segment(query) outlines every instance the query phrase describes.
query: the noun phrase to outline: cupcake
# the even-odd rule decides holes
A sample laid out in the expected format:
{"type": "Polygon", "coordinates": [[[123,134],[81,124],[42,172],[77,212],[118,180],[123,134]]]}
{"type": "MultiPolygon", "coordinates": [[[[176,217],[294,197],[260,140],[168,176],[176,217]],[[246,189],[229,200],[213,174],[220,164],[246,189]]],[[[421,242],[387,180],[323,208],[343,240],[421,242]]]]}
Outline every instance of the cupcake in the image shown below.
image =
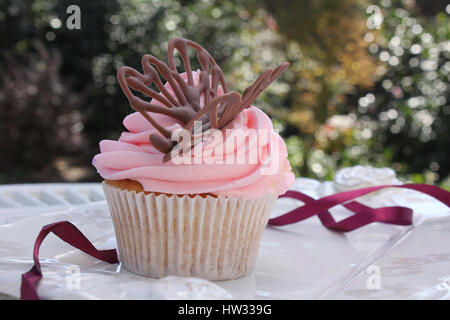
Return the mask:
{"type": "Polygon", "coordinates": [[[124,268],[136,274],[157,278],[171,275],[196,277],[211,280],[223,280],[232,279],[249,274],[255,265],[261,237],[276,199],[293,185],[294,177],[287,159],[287,151],[283,140],[274,130],[270,118],[253,104],[262,91],[287,69],[289,64],[285,63],[276,68],[265,70],[242,95],[229,89],[221,70],[211,55],[200,45],[190,40],[175,38],[168,43],[168,64],[148,54],[142,58],[142,73],[129,67],[121,67],[118,71],[118,81],[135,112],[127,116],[123,122],[126,129],[117,140],[104,140],[100,142],[101,153],[94,157],[93,164],[104,180],[103,186],[114,225],[120,259],[124,268]],[[197,51],[197,59],[201,69],[192,71],[188,52],[193,50],[197,51]],[[185,72],[179,73],[175,65],[175,51],[179,51],[185,72]]]}

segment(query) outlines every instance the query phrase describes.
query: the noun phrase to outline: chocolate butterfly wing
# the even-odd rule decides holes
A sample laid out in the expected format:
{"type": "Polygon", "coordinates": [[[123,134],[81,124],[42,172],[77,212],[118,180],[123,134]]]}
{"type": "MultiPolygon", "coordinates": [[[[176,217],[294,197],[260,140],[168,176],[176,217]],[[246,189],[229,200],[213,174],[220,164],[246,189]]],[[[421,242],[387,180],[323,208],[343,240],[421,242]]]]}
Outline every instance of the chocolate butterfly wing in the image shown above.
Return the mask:
{"type": "Polygon", "coordinates": [[[151,143],[160,151],[166,153],[173,149],[173,143],[170,139],[172,132],[155,121],[150,113],[157,113],[166,115],[176,119],[184,126],[201,110],[201,97],[203,96],[206,104],[218,96],[219,86],[220,84],[225,94],[228,90],[222,71],[213,58],[203,47],[192,41],[176,37],[169,42],[168,55],[169,65],[148,54],[143,56],[142,61],[143,74],[130,67],[120,67],[117,76],[121,87],[128,99],[132,108],[141,113],[144,118],[152,124],[159,134],[151,134],[150,139],[151,143]],[[194,48],[197,52],[197,58],[202,68],[197,85],[194,80],[188,53],[188,47],[194,48]],[[181,76],[176,67],[174,54],[175,49],[180,53],[186,72],[186,80],[181,76]],[[159,102],[159,104],[146,101],[134,94],[132,90],[136,91],[159,102]],[[163,77],[173,92],[173,95],[160,78],[163,77]],[[149,86],[153,84],[158,88],[159,92],[154,91],[149,86]]]}

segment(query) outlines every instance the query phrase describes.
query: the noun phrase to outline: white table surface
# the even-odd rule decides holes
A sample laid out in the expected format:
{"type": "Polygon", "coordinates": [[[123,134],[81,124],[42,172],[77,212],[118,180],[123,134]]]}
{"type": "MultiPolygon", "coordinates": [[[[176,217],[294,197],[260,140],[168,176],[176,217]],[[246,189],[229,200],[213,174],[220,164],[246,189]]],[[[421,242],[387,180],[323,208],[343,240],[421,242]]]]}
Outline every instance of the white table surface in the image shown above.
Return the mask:
{"type": "MultiPolygon", "coordinates": [[[[450,299],[450,208],[427,196],[414,191],[389,189],[362,198],[361,201],[374,207],[389,205],[404,205],[414,209],[414,226],[396,226],[376,223],[345,234],[334,232],[323,227],[315,217],[303,222],[283,227],[266,229],[261,244],[257,265],[254,273],[246,277],[230,281],[210,282],[198,279],[173,277],[160,280],[145,278],[129,273],[118,265],[111,265],[96,260],[72,248],[51,234],[45,241],[39,254],[45,276],[39,287],[39,293],[44,299],[198,299],[207,298],[226,299],[230,298],[241,299],[450,299]]],[[[112,224],[100,184],[32,184],[28,185],[0,185],[0,299],[19,297],[20,275],[32,267],[32,248],[36,237],[42,225],[62,220],[70,220],[100,249],[108,249],[116,246],[112,224]]],[[[333,182],[320,182],[310,179],[298,178],[295,188],[316,198],[334,192],[333,182]]],[[[290,199],[279,199],[274,210],[273,216],[286,212],[300,203],[290,199]]],[[[337,217],[348,215],[344,208],[337,208],[330,211],[337,217]]]]}

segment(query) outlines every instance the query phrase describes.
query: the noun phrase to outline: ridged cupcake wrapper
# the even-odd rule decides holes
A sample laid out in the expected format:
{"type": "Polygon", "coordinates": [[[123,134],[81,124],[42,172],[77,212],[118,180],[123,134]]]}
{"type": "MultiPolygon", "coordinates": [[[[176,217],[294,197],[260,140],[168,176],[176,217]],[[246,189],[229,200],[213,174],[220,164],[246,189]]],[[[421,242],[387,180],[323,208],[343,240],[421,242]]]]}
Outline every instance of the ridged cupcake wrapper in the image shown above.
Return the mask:
{"type": "Polygon", "coordinates": [[[131,272],[146,276],[158,278],[170,275],[198,277],[209,280],[222,280],[233,279],[250,273],[255,265],[261,237],[276,199],[276,195],[270,194],[260,198],[249,200],[231,197],[171,196],[124,190],[103,182],[103,186],[113,221],[122,265],[131,272]]]}

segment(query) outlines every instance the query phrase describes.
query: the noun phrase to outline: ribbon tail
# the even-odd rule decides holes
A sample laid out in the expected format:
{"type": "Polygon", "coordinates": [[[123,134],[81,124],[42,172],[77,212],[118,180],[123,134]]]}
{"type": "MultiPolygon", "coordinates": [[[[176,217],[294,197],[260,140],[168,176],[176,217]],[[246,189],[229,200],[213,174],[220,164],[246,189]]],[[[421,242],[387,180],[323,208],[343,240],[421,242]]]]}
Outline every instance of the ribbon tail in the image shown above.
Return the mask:
{"type": "Polygon", "coordinates": [[[89,240],[82,234],[80,230],[71,223],[67,221],[62,221],[44,226],[41,230],[36,239],[33,251],[34,266],[26,273],[22,274],[21,291],[21,300],[39,300],[40,298],[37,292],[37,288],[39,283],[42,278],[42,273],[39,261],[39,250],[43,241],[50,232],[52,232],[62,240],[91,256],[103,261],[113,264],[119,262],[116,249],[104,250],[97,250],[89,240]]]}

